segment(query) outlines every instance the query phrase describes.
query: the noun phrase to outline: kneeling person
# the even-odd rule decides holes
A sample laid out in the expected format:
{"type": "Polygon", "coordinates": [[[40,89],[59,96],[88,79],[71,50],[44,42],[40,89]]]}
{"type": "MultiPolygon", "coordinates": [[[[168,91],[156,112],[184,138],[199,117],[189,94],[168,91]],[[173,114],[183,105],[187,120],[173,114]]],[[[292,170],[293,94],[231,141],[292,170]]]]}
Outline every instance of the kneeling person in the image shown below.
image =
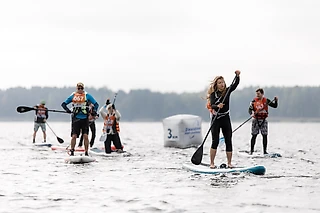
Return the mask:
{"type": "Polygon", "coordinates": [[[111,143],[112,141],[115,147],[116,147],[116,151],[121,152],[123,152],[122,147],[122,146],[119,135],[119,130],[120,132],[119,126],[119,122],[121,115],[119,111],[115,109],[115,108],[114,104],[110,104],[106,106],[107,112],[104,111],[103,106],[99,111],[101,115],[104,120],[104,128],[106,132],[107,136],[107,137],[104,143],[105,147],[105,151],[107,154],[111,153],[111,143]]]}

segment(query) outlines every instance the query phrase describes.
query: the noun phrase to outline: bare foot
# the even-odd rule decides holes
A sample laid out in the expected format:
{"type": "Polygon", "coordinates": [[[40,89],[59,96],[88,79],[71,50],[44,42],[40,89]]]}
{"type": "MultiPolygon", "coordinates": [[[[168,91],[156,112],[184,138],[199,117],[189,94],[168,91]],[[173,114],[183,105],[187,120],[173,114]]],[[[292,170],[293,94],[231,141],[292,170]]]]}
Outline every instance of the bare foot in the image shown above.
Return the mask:
{"type": "Polygon", "coordinates": [[[233,168],[235,167],[231,164],[228,164],[228,168],[233,168]]]}
{"type": "Polygon", "coordinates": [[[213,169],[217,168],[216,167],[214,164],[210,164],[210,168],[213,169]]]}

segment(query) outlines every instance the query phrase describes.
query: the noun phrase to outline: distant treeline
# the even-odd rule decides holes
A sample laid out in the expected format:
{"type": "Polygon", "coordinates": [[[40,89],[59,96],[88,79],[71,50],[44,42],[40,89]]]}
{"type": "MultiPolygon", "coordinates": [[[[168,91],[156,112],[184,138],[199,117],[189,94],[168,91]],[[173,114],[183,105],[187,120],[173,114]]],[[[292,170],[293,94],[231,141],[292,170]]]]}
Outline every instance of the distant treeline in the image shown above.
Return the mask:
{"type": "MultiPolygon", "coordinates": [[[[116,107],[122,115],[122,121],[160,121],[166,117],[178,114],[191,114],[201,116],[204,121],[209,121],[209,115],[206,107],[206,102],[203,98],[206,94],[205,90],[195,93],[163,93],[155,92],[145,89],[133,90],[127,93],[123,91],[117,91],[116,107]]],[[[269,108],[270,119],[285,120],[317,121],[320,116],[320,87],[268,87],[264,88],[266,97],[272,100],[274,96],[279,96],[279,106],[277,109],[269,108]]],[[[34,115],[34,111],[20,114],[16,112],[16,108],[21,105],[28,106],[33,106],[37,104],[42,100],[46,101],[46,106],[50,109],[62,110],[61,103],[74,91],[74,87],[55,88],[57,87],[33,87],[29,89],[21,87],[18,87],[5,90],[0,90],[1,105],[0,120],[32,120],[34,115]]],[[[248,108],[250,101],[254,98],[256,87],[248,87],[235,90],[231,96],[231,116],[232,120],[242,120],[249,117],[248,108]]],[[[88,87],[86,91],[92,95],[98,102],[101,106],[105,104],[107,98],[113,99],[115,92],[107,88],[101,88],[97,89],[88,87]]],[[[68,114],[50,112],[50,120],[68,121],[71,118],[68,114]]]]}

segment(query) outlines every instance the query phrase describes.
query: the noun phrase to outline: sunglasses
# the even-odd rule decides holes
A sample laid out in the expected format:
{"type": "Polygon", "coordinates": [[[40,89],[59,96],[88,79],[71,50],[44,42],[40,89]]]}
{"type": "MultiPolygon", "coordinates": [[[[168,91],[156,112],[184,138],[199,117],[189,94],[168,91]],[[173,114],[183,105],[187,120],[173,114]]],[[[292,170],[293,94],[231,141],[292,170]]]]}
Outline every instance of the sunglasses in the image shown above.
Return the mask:
{"type": "Polygon", "coordinates": [[[79,90],[83,90],[85,88],[81,87],[76,88],[79,90]]]}

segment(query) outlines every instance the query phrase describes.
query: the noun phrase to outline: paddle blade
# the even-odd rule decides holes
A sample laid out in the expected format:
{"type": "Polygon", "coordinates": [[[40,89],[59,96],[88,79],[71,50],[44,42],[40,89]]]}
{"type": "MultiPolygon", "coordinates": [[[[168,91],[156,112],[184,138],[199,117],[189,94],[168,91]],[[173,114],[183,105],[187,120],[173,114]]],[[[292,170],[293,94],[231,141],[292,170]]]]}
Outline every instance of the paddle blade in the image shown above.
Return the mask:
{"type": "Polygon", "coordinates": [[[64,143],[64,140],[61,138],[57,137],[58,142],[60,143],[64,143]]]}
{"type": "Polygon", "coordinates": [[[34,108],[25,106],[18,106],[16,110],[18,111],[16,112],[23,113],[28,112],[32,110],[36,110],[34,108]]]}
{"type": "Polygon", "coordinates": [[[196,151],[193,155],[191,159],[191,162],[196,165],[199,165],[201,163],[203,155],[203,143],[202,145],[198,147],[196,151]]]}

